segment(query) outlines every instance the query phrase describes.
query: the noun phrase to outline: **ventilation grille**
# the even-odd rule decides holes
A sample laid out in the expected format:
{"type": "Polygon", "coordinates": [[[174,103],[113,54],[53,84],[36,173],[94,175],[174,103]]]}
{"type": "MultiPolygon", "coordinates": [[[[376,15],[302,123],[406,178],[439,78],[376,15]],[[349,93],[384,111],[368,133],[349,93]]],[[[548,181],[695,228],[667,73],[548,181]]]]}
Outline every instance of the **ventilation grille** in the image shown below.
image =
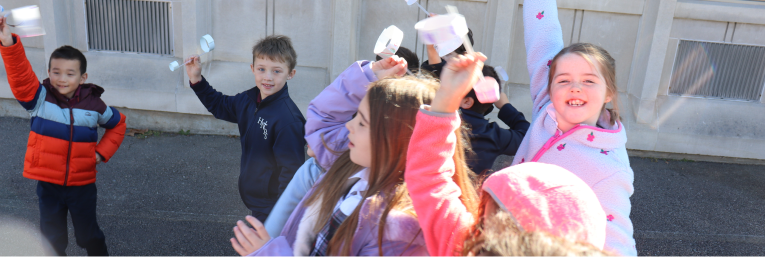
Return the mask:
{"type": "Polygon", "coordinates": [[[760,46],[742,45],[720,43],[680,40],[674,65],[669,93],[677,95],[746,100],[760,100],[765,83],[765,47],[760,46]]]}
{"type": "Polygon", "coordinates": [[[173,35],[171,27],[170,2],[143,1],[133,0],[85,0],[88,31],[88,44],[90,50],[101,50],[169,55],[173,54],[172,43],[173,35]]]}

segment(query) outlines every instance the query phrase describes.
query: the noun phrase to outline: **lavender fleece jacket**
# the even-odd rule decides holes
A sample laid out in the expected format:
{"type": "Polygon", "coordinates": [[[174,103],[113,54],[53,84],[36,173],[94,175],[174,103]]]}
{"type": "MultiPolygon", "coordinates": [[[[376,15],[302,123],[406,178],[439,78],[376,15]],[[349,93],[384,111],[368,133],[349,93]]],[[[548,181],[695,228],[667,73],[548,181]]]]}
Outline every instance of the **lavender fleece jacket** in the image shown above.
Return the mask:
{"type": "Polygon", "coordinates": [[[629,216],[631,209],[630,197],[634,191],[633,183],[634,175],[630,165],[626,149],[626,133],[620,121],[611,127],[608,112],[604,111],[598,122],[604,129],[581,124],[564,134],[558,129],[557,114],[550,100],[547,90],[549,68],[548,63],[564,46],[561,27],[558,18],[558,10],[555,0],[524,1],[523,11],[525,44],[527,53],[527,65],[531,79],[530,87],[533,106],[533,121],[513,161],[513,165],[530,161],[554,164],[569,170],[588,184],[596,194],[605,212],[607,221],[605,250],[620,255],[637,255],[633,233],[633,226],[629,216]]]}
{"type": "MultiPolygon", "coordinates": [[[[367,86],[378,79],[371,70],[368,61],[359,61],[353,64],[342,73],[309,104],[306,125],[306,140],[316,155],[316,160],[321,167],[327,170],[337,158],[337,155],[328,150],[343,151],[347,149],[347,139],[348,131],[344,124],[352,118],[366,92],[367,86]],[[321,147],[323,139],[331,149],[321,147]]],[[[394,256],[428,255],[424,239],[417,218],[399,210],[392,210],[387,218],[381,246],[378,242],[379,218],[385,206],[375,206],[371,203],[379,201],[380,194],[363,200],[359,221],[351,248],[351,255],[358,256],[379,255],[378,247],[381,247],[383,256],[394,256]]],[[[316,221],[318,205],[304,206],[304,197],[291,214],[278,237],[273,238],[257,251],[250,254],[252,256],[267,256],[308,255],[315,241],[316,236],[313,232],[313,226],[324,225],[326,221],[316,221]]],[[[310,189],[306,195],[312,194],[314,189],[310,189]]]]}

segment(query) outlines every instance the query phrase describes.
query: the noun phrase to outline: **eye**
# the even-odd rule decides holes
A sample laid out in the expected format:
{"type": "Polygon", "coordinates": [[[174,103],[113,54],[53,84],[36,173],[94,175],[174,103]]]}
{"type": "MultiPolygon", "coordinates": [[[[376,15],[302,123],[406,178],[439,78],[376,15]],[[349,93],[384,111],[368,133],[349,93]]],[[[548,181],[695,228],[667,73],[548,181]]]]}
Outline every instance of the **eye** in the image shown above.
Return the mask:
{"type": "Polygon", "coordinates": [[[274,73],[278,73],[277,74],[282,72],[278,70],[275,70],[274,73]]]}
{"type": "Polygon", "coordinates": [[[594,80],[585,80],[585,83],[596,83],[592,81],[594,80]]]}
{"type": "Polygon", "coordinates": [[[363,123],[360,121],[359,124],[360,127],[364,127],[363,123]]]}
{"type": "Polygon", "coordinates": [[[562,79],[564,80],[560,80],[556,83],[568,83],[569,81],[570,80],[562,79]]]}
{"type": "Polygon", "coordinates": [[[262,68],[258,68],[258,70],[262,72],[266,70],[262,68]]]}

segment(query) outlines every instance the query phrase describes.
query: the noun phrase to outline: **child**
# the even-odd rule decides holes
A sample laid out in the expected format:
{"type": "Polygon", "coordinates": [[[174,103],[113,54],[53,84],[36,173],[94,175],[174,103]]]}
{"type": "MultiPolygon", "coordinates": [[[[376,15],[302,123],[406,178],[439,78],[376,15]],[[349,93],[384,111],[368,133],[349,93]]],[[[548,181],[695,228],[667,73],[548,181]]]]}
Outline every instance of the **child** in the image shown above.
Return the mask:
{"type": "Polygon", "coordinates": [[[305,159],[303,151],[305,143],[303,139],[305,120],[302,114],[290,97],[286,82],[295,76],[296,54],[288,37],[277,35],[267,37],[259,41],[253,48],[253,61],[251,69],[255,79],[255,87],[234,96],[224,95],[211,87],[201,74],[201,66],[198,57],[192,57],[193,61],[186,66],[191,86],[202,103],[216,118],[239,124],[242,149],[239,182],[240,195],[247,208],[252,211],[252,215],[261,221],[265,221],[275,203],[305,159]]]}
{"type": "MultiPolygon", "coordinates": [[[[594,193],[583,181],[564,169],[553,165],[530,163],[504,169],[489,176],[482,187],[478,214],[470,211],[464,200],[466,191],[450,180],[458,169],[466,164],[454,160],[452,156],[460,155],[459,147],[460,137],[460,119],[456,112],[459,106],[458,102],[475,84],[484,56],[479,53],[452,59],[443,71],[441,85],[431,106],[425,106],[417,115],[417,122],[410,141],[411,149],[408,153],[405,179],[431,255],[478,254],[471,250],[494,251],[488,245],[480,246],[481,242],[496,242],[501,245],[509,245],[515,239],[503,237],[498,238],[481,232],[499,225],[492,222],[503,215],[508,215],[513,221],[513,227],[502,226],[513,237],[524,237],[538,233],[545,233],[560,242],[567,242],[557,247],[580,244],[589,244],[598,248],[603,246],[605,239],[605,226],[604,213],[594,193]],[[463,244],[468,246],[461,250],[463,244]]],[[[542,245],[531,245],[531,252],[537,252],[542,245]]]]}
{"type": "MultiPolygon", "coordinates": [[[[405,47],[401,46],[396,52],[395,55],[400,57],[406,60],[408,65],[408,69],[413,73],[417,73],[419,70],[418,62],[419,64],[419,59],[416,54],[409,49],[405,47]]],[[[383,58],[378,55],[377,57],[376,55],[376,61],[381,61],[383,58]]]]}
{"type": "MultiPolygon", "coordinates": [[[[529,122],[525,119],[524,115],[512,106],[504,92],[500,93],[500,99],[496,102],[493,105],[500,109],[497,117],[511,129],[501,128],[497,123],[486,120],[485,116],[494,109],[491,103],[480,103],[475,95],[475,91],[471,89],[469,93],[461,100],[460,105],[461,119],[470,126],[469,137],[473,154],[468,154],[467,163],[469,168],[477,174],[487,174],[492,167],[496,158],[502,154],[511,156],[515,154],[529,126],[529,122]]],[[[493,67],[485,65],[482,70],[483,75],[493,77],[495,80],[500,81],[493,67]]]]}
{"type": "Polygon", "coordinates": [[[50,55],[48,71],[49,78],[40,83],[25,55],[24,48],[18,35],[12,34],[5,18],[0,18],[0,44],[0,48],[11,90],[19,102],[31,115],[31,129],[23,174],[26,178],[38,180],[37,189],[40,212],[40,229],[58,255],[65,255],[68,243],[67,212],[71,213],[77,245],[86,249],[89,255],[108,255],[104,234],[98,226],[96,212],[97,199],[96,178],[96,165],[111,159],[123,141],[126,128],[125,121],[126,117],[115,108],[107,106],[100,98],[105,90],[97,85],[84,83],[88,76],[86,58],[80,51],[70,46],[61,46],[50,55]],[[99,143],[97,125],[107,129],[99,143]]]}
{"type": "MultiPolygon", "coordinates": [[[[256,220],[248,217],[256,230],[248,228],[241,220],[234,230],[237,238],[231,242],[240,254],[271,255],[426,255],[427,251],[403,181],[406,151],[417,111],[420,105],[430,102],[437,86],[434,80],[425,80],[412,77],[376,80],[391,75],[404,75],[406,62],[397,57],[391,57],[379,62],[370,63],[363,61],[353,64],[345,71],[310,104],[306,138],[310,145],[318,145],[325,141],[329,150],[347,142],[350,161],[367,168],[354,174],[338,168],[344,162],[336,156],[315,151],[319,163],[336,160],[328,171],[295,209],[279,237],[271,239],[256,220]]],[[[466,168],[458,171],[454,178],[465,192],[474,192],[466,168]]]]}
{"type": "Polygon", "coordinates": [[[513,164],[528,162],[540,162],[558,165],[570,171],[586,182],[596,194],[606,214],[607,224],[607,238],[605,249],[619,255],[637,255],[633,236],[633,227],[629,216],[631,207],[630,198],[634,190],[633,183],[634,178],[625,146],[627,138],[618,114],[617,94],[614,60],[604,49],[590,44],[577,43],[564,48],[561,28],[558,18],[556,2],[552,0],[525,2],[523,10],[527,63],[531,79],[531,91],[533,106],[533,122],[514,159],[513,164]],[[612,102],[613,110],[604,108],[607,102],[612,102]]]}

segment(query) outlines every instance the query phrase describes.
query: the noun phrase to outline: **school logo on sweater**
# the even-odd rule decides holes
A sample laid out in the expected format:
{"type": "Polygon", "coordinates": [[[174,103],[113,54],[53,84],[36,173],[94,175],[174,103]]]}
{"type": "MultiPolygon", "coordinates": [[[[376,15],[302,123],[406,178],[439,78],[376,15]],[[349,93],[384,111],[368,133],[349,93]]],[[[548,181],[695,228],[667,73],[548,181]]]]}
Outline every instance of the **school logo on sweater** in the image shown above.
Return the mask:
{"type": "Polygon", "coordinates": [[[263,117],[259,117],[258,122],[258,123],[263,131],[264,137],[264,139],[267,139],[268,134],[266,129],[267,123],[268,122],[261,118],[263,117]]]}

